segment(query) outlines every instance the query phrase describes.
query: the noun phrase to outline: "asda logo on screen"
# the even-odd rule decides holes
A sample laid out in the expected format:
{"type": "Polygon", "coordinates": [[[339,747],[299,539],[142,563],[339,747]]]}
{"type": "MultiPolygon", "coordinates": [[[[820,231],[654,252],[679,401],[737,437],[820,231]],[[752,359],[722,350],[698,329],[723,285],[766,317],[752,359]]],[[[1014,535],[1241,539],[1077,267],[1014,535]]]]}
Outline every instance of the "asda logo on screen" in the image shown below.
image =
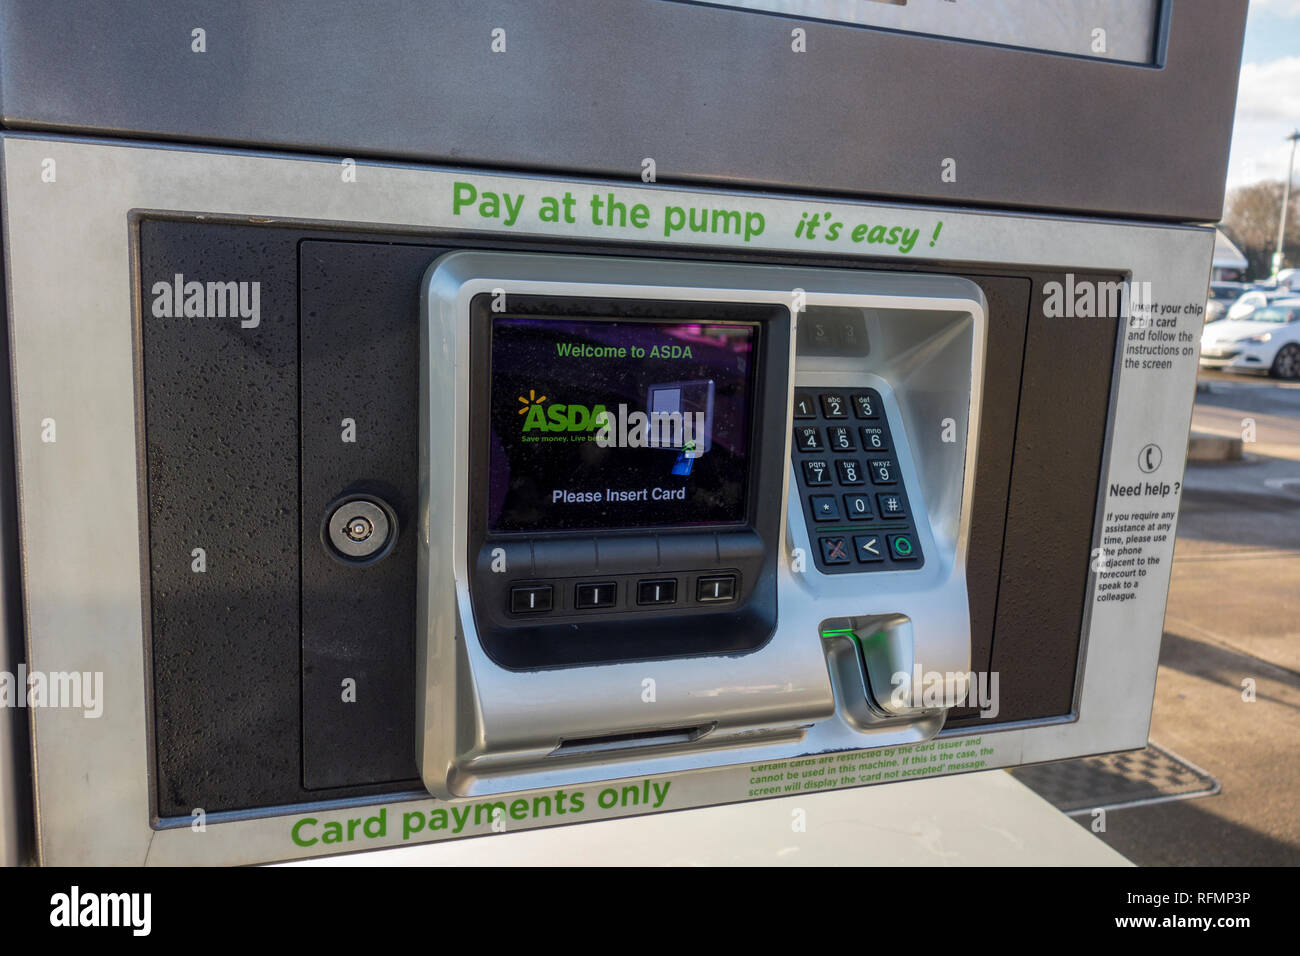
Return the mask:
{"type": "Polygon", "coordinates": [[[520,396],[519,414],[525,416],[522,428],[524,434],[539,432],[549,433],[588,434],[595,432],[594,441],[601,447],[640,447],[681,449],[691,458],[699,457],[708,448],[706,416],[699,413],[629,411],[627,404],[619,404],[616,413],[611,414],[604,404],[589,406],[578,404],[547,403],[547,397],[531,390],[527,398],[520,396]]]}
{"type": "Polygon", "coordinates": [[[531,388],[527,397],[519,396],[520,407],[518,414],[525,416],[522,428],[524,433],[539,431],[546,432],[566,432],[585,433],[601,428],[608,414],[603,404],[592,406],[577,404],[547,403],[547,396],[539,395],[531,388]]]}
{"type": "Polygon", "coordinates": [[[535,406],[529,409],[523,427],[524,432],[539,430],[550,432],[587,432],[600,428],[608,414],[604,405],[598,405],[591,408],[578,404],[553,404],[544,409],[540,406],[535,406]]]}

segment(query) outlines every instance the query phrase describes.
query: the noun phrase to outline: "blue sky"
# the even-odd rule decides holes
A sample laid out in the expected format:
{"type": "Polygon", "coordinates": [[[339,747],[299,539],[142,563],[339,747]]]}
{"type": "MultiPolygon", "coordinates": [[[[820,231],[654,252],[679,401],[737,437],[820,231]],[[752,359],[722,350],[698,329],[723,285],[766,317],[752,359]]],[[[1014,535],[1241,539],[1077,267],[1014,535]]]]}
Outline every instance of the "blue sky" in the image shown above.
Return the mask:
{"type": "Polygon", "coordinates": [[[1264,179],[1280,180],[1285,178],[1290,148],[1284,137],[1300,126],[1300,0],[1251,0],[1248,17],[1227,181],[1228,190],[1264,179]]]}

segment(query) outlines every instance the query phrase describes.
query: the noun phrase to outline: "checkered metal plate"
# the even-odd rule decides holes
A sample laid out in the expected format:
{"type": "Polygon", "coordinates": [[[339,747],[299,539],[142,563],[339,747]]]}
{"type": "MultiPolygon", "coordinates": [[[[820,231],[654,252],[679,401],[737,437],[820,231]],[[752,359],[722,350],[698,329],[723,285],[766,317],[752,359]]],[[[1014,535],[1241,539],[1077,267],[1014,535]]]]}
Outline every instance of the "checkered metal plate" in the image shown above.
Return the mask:
{"type": "Polygon", "coordinates": [[[1020,781],[1068,815],[1082,815],[1099,808],[1112,809],[1210,795],[1219,792],[1220,784],[1208,772],[1164,749],[1150,743],[1140,750],[1017,768],[1009,771],[1020,781]]]}

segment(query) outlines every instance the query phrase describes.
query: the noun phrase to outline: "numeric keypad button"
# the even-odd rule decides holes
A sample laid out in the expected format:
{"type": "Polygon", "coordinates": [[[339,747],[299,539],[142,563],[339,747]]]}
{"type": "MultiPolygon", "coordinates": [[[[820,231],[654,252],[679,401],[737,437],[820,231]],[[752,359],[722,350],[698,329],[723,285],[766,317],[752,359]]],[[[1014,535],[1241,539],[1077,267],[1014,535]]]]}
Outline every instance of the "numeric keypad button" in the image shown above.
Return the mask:
{"type": "Polygon", "coordinates": [[[873,517],[872,509],[869,496],[862,494],[847,494],[843,496],[846,517],[851,520],[867,520],[873,517]]]}
{"type": "Polygon", "coordinates": [[[823,459],[806,460],[802,464],[805,484],[811,487],[831,485],[832,481],[831,470],[828,462],[823,459]]]}
{"type": "Polygon", "coordinates": [[[864,452],[883,453],[889,451],[889,438],[884,428],[880,426],[861,426],[859,430],[864,452]]]}
{"type": "Polygon", "coordinates": [[[815,426],[798,426],[795,430],[794,439],[796,448],[800,451],[804,452],[821,451],[825,449],[821,436],[820,430],[815,426]]]}
{"type": "Polygon", "coordinates": [[[837,459],[835,463],[840,483],[848,486],[863,484],[864,480],[860,464],[855,460],[837,459]]]}
{"type": "Polygon", "coordinates": [[[827,419],[846,419],[848,414],[844,396],[836,394],[822,394],[821,399],[823,413],[827,419]]]}
{"type": "Polygon", "coordinates": [[[896,484],[898,480],[897,468],[894,462],[889,459],[869,460],[868,467],[871,477],[872,483],[876,485],[887,485],[896,484]]]}
{"type": "Polygon", "coordinates": [[[834,452],[850,452],[856,450],[852,428],[841,426],[832,426],[827,429],[828,439],[830,450],[834,452]]]}
{"type": "Polygon", "coordinates": [[[880,417],[880,410],[879,397],[873,392],[854,393],[851,398],[853,405],[855,417],[862,419],[874,419],[880,417]]]}

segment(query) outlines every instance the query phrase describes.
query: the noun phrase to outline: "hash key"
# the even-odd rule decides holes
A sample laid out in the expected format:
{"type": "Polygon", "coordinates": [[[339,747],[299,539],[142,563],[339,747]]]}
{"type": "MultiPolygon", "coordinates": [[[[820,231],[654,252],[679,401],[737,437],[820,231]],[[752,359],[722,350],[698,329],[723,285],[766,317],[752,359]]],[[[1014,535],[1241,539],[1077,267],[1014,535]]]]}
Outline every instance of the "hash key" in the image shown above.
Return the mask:
{"type": "Polygon", "coordinates": [[[906,510],[901,495],[894,493],[877,493],[877,499],[880,515],[884,517],[906,517],[906,510]]]}

